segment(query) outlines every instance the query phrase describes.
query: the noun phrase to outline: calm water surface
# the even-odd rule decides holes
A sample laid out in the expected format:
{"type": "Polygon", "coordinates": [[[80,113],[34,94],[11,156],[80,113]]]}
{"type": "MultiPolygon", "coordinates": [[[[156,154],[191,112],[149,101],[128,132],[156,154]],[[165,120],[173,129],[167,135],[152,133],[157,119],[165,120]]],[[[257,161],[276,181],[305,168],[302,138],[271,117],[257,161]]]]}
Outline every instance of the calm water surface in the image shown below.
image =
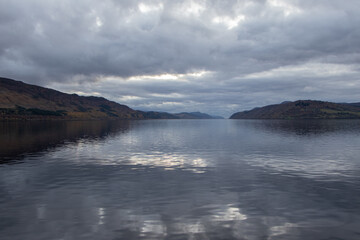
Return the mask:
{"type": "Polygon", "coordinates": [[[317,240],[360,239],[360,120],[317,121],[201,120],[151,120],[147,121],[89,122],[40,122],[0,123],[0,239],[7,240],[130,239],[252,239],[317,240]]]}

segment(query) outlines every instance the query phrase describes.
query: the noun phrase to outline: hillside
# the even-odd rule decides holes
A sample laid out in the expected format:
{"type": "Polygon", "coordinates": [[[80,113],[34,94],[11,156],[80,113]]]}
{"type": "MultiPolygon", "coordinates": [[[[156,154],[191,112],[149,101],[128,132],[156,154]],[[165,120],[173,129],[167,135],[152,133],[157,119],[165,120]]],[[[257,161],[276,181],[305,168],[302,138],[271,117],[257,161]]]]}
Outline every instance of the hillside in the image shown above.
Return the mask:
{"type": "Polygon", "coordinates": [[[119,104],[101,97],[87,96],[81,96],[74,94],[67,94],[51,89],[25,83],[6,78],[0,78],[0,120],[33,119],[37,119],[41,120],[46,119],[207,119],[220,118],[203,113],[197,112],[172,114],[164,112],[157,112],[151,111],[147,112],[134,110],[127,106],[119,104]]]}
{"type": "Polygon", "coordinates": [[[51,89],[23,83],[23,82],[0,77],[0,119],[80,119],[106,119],[110,118],[133,119],[144,119],[143,113],[132,109],[127,106],[113,102],[101,97],[87,97],[74,94],[67,94],[51,89]]]}
{"type": "Polygon", "coordinates": [[[307,100],[299,100],[294,102],[284,102],[280,104],[270,105],[263,107],[259,108],[255,108],[251,110],[236,113],[231,116],[230,119],[360,119],[360,107],[358,103],[349,104],[343,103],[335,103],[319,101],[307,100]]]}
{"type": "Polygon", "coordinates": [[[173,113],[173,114],[165,112],[158,112],[150,111],[148,112],[142,112],[145,118],[148,119],[223,119],[222,117],[216,116],[212,116],[208,114],[199,112],[191,112],[173,113]]]}
{"type": "Polygon", "coordinates": [[[176,116],[181,119],[223,119],[222,117],[209,115],[209,114],[198,112],[181,112],[183,113],[179,113],[173,114],[176,116]]]}
{"type": "Polygon", "coordinates": [[[178,117],[173,114],[165,112],[159,112],[150,111],[146,112],[142,112],[144,117],[146,118],[144,119],[179,119],[178,117]]]}

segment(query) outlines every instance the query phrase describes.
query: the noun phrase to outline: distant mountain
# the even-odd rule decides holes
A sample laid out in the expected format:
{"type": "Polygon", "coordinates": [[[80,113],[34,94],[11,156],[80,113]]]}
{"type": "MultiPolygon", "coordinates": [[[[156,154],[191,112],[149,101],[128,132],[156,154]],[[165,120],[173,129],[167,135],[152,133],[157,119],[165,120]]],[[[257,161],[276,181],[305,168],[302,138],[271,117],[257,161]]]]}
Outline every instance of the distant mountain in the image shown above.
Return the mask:
{"type": "Polygon", "coordinates": [[[128,107],[106,99],[101,97],[95,97],[91,96],[87,97],[74,94],[67,94],[55,90],[28,84],[22,82],[0,77],[0,119],[108,119],[112,118],[129,119],[142,119],[147,118],[143,112],[134,110],[128,107]]]}
{"type": "Polygon", "coordinates": [[[181,112],[183,113],[179,113],[173,114],[176,116],[181,119],[223,119],[223,117],[217,116],[212,116],[208,114],[199,112],[181,112]]]}
{"type": "Polygon", "coordinates": [[[223,117],[217,116],[212,116],[205,113],[197,112],[188,112],[176,113],[158,112],[150,111],[148,112],[142,112],[143,116],[147,119],[223,119],[223,117]]]}
{"type": "Polygon", "coordinates": [[[360,103],[336,103],[319,101],[307,100],[299,100],[294,102],[284,102],[280,104],[270,105],[263,107],[259,108],[255,108],[251,110],[236,113],[231,116],[230,119],[360,119],[360,103]]]}
{"type": "Polygon", "coordinates": [[[173,114],[172,114],[165,112],[159,112],[150,111],[146,112],[142,112],[143,115],[145,119],[178,119],[178,117],[173,114]]]}

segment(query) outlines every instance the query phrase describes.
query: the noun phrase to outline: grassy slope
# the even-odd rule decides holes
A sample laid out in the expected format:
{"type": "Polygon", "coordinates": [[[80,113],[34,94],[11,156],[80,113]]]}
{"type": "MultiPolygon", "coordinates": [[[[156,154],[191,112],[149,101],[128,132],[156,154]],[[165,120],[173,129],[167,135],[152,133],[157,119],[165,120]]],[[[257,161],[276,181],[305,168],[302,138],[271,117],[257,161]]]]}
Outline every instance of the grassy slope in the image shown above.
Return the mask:
{"type": "Polygon", "coordinates": [[[26,84],[22,82],[4,78],[0,78],[0,118],[55,118],[78,119],[97,119],[110,118],[133,119],[140,119],[144,118],[143,114],[128,107],[105,99],[100,97],[89,97],[79,96],[75,94],[67,94],[54,90],[33,85],[26,84]]]}
{"type": "Polygon", "coordinates": [[[249,111],[239,112],[234,114],[229,118],[234,119],[353,119],[360,118],[360,107],[349,104],[342,104],[327,102],[307,100],[301,100],[293,102],[288,102],[281,104],[271,105],[259,108],[254,109],[249,111]]]}
{"type": "Polygon", "coordinates": [[[191,119],[214,118],[204,113],[190,113],[172,114],[164,112],[156,112],[152,111],[148,112],[138,111],[132,109],[127,106],[113,102],[101,97],[89,97],[79,96],[75,94],[67,94],[55,90],[28,84],[22,82],[4,78],[0,78],[0,119],[107,119],[111,118],[130,119],[191,119]]]}

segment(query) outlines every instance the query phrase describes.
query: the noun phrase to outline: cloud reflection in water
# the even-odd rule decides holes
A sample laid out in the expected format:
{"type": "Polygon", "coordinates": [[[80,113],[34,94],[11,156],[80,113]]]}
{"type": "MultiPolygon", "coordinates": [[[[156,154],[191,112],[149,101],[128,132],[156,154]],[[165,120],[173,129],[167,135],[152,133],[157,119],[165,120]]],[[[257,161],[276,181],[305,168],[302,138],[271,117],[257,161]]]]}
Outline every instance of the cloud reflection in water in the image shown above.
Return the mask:
{"type": "Polygon", "coordinates": [[[166,170],[170,170],[179,169],[189,170],[195,173],[203,173],[205,168],[209,167],[210,163],[206,160],[198,157],[194,159],[190,156],[174,154],[168,154],[154,153],[153,155],[135,156],[131,156],[127,163],[133,165],[139,165],[153,167],[162,167],[166,170]]]}

